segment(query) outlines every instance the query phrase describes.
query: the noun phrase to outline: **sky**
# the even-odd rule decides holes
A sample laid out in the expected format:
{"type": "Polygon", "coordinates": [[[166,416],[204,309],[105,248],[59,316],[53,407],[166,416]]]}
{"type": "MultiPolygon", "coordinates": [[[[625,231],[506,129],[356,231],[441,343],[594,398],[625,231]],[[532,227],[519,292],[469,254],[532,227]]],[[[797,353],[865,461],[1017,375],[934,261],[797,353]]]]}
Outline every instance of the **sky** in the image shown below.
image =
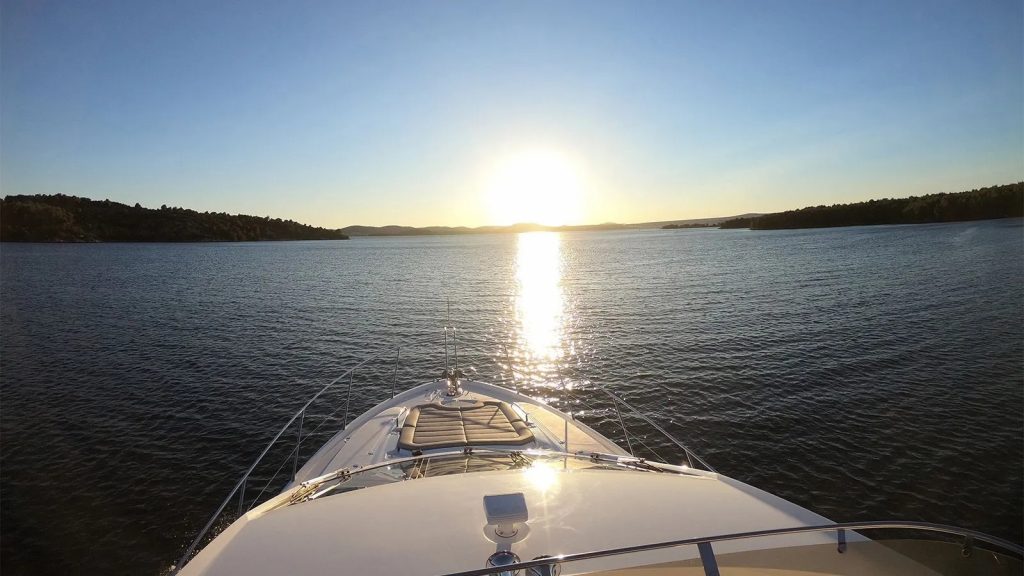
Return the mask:
{"type": "Polygon", "coordinates": [[[920,1],[807,0],[692,2],[548,2],[456,1],[407,2],[154,1],[96,2],[4,0],[0,9],[0,189],[4,195],[61,193],[127,203],[281,217],[330,228],[351,225],[486,225],[529,219],[554,224],[651,221],[722,216],[972,188],[1024,180],[1024,4],[1018,0],[920,1]]]}

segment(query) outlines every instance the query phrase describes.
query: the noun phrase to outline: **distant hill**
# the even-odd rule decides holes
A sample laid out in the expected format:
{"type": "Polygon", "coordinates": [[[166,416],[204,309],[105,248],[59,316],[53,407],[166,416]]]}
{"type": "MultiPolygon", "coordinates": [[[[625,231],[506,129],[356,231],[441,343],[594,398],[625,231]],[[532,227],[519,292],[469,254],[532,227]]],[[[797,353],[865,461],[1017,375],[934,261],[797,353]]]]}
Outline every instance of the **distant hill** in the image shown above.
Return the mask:
{"type": "Polygon", "coordinates": [[[742,215],[720,217],[680,220],[676,220],[649,222],[633,225],[633,227],[640,228],[650,228],[673,229],[667,227],[672,226],[678,228],[701,227],[698,225],[717,226],[726,221],[730,220],[760,216],[760,213],[747,213],[742,215]]]}
{"type": "Polygon", "coordinates": [[[418,228],[409,226],[389,225],[379,227],[358,225],[354,225],[340,229],[341,232],[350,236],[401,236],[424,235],[439,235],[462,234],[474,232],[474,230],[466,227],[453,227],[435,226],[418,228]]]}
{"type": "Polygon", "coordinates": [[[940,193],[896,199],[871,200],[857,203],[809,207],[797,210],[732,219],[722,223],[721,228],[748,228],[758,230],[856,226],[867,225],[926,223],[992,219],[1024,216],[1024,181],[955,193],[940,193]]]}
{"type": "Polygon", "coordinates": [[[439,226],[417,227],[390,225],[377,227],[371,226],[349,226],[341,229],[342,232],[351,236],[403,236],[436,235],[477,234],[484,233],[513,233],[535,231],[572,231],[621,229],[628,228],[633,226],[612,223],[592,225],[558,226],[548,226],[530,223],[520,223],[506,226],[454,227],[439,226]]]}
{"type": "Polygon", "coordinates": [[[349,238],[339,231],[309,226],[289,220],[221,213],[200,212],[182,208],[148,209],[139,205],[131,206],[107,200],[101,201],[58,194],[56,195],[8,196],[0,201],[0,241],[61,242],[94,242],[98,241],[133,242],[259,241],[266,240],[339,240],[349,238]]]}
{"type": "Polygon", "coordinates": [[[668,224],[661,226],[661,229],[669,230],[680,229],[707,228],[717,228],[717,224],[691,223],[686,223],[682,224],[668,224]]]}
{"type": "Polygon", "coordinates": [[[377,227],[371,226],[348,226],[339,231],[351,236],[402,236],[472,234],[477,233],[514,233],[536,231],[554,231],[558,232],[639,229],[656,229],[671,225],[678,227],[688,227],[692,224],[703,226],[715,226],[724,221],[738,216],[712,218],[651,222],[631,224],[609,223],[586,225],[550,226],[531,223],[519,223],[506,226],[456,227],[433,226],[425,227],[415,227],[391,225],[377,227]]]}

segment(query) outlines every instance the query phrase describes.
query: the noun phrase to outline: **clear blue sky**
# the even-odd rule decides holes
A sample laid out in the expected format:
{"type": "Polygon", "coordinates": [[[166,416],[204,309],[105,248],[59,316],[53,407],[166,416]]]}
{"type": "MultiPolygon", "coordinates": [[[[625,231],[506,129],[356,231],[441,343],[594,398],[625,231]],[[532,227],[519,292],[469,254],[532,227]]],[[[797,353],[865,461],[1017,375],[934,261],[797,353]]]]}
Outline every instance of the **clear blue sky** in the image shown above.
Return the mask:
{"type": "Polygon", "coordinates": [[[94,2],[5,0],[2,6],[2,60],[0,94],[0,182],[3,194],[62,193],[157,207],[161,204],[289,218],[333,228],[351,224],[480,225],[496,220],[483,198],[503,160],[529,150],[557,151],[580,183],[584,207],[575,220],[631,222],[773,211],[815,204],[958,190],[1024,179],[1024,7],[1020,0],[661,2],[287,2],[275,1],[94,2]]]}

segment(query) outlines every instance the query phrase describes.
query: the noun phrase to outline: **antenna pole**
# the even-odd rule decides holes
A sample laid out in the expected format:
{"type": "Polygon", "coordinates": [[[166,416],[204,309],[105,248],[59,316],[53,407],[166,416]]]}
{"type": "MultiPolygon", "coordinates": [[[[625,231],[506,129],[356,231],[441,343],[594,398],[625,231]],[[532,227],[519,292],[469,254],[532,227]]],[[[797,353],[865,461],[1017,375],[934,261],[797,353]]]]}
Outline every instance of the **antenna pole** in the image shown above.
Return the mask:
{"type": "MultiPolygon", "coordinates": [[[[449,359],[447,337],[448,331],[451,326],[450,315],[450,296],[446,297],[447,307],[446,321],[444,326],[445,342],[445,373],[448,374],[450,364],[449,359]]],[[[457,342],[456,345],[456,370],[458,366],[457,361],[457,342]]],[[[453,338],[455,337],[453,329],[453,338]]]]}
{"type": "Polygon", "coordinates": [[[458,371],[459,367],[458,356],[457,333],[457,329],[453,327],[452,329],[453,333],[454,353],[455,366],[455,370],[458,371]]]}
{"type": "MultiPolygon", "coordinates": [[[[451,310],[450,301],[450,295],[447,299],[447,310],[446,335],[448,327],[451,327],[453,335],[454,355],[455,369],[457,372],[459,367],[458,360],[457,333],[457,329],[453,326],[451,326],[450,314],[451,310]]],[[[447,370],[447,343],[446,345],[446,372],[447,370]]]]}

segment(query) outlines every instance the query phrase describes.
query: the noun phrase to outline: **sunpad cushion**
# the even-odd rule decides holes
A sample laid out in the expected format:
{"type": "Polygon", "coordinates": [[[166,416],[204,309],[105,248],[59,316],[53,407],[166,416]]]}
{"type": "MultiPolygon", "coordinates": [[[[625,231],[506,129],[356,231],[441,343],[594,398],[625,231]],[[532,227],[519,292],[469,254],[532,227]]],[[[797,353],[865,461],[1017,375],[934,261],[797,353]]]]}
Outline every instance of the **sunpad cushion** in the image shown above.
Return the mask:
{"type": "Polygon", "coordinates": [[[438,404],[428,404],[412,408],[406,419],[400,434],[398,448],[406,450],[421,450],[454,447],[498,445],[523,445],[533,441],[534,437],[529,428],[506,402],[487,401],[475,405],[465,406],[446,406],[438,404]]]}

